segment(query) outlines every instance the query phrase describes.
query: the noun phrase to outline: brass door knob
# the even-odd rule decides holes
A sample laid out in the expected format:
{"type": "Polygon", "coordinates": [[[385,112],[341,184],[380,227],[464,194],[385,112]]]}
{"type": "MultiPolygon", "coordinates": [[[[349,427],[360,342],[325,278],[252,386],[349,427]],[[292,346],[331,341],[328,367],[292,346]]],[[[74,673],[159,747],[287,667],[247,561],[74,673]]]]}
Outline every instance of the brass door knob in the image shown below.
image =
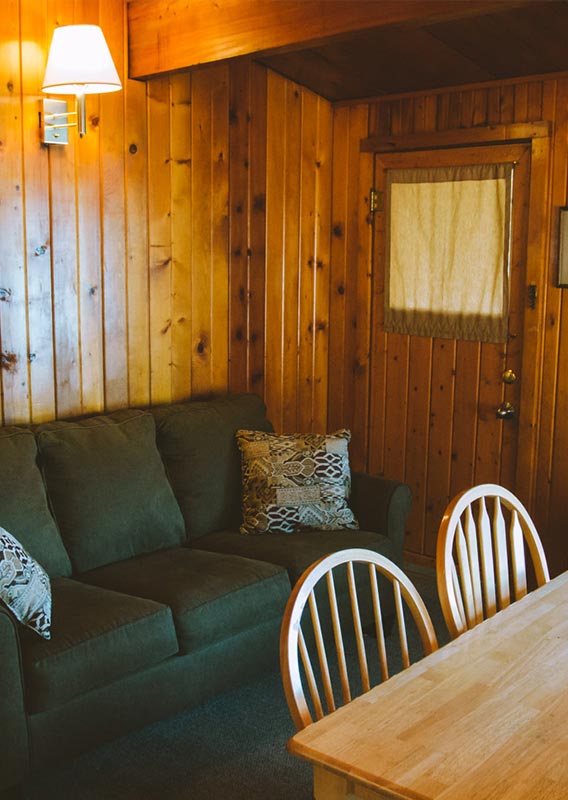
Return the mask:
{"type": "Polygon", "coordinates": [[[516,410],[513,404],[507,401],[501,404],[497,409],[496,414],[497,418],[502,419],[509,419],[514,418],[516,414],[516,410]]]}
{"type": "Polygon", "coordinates": [[[502,377],[503,382],[507,384],[514,384],[517,380],[517,375],[512,369],[508,369],[503,372],[502,377]]]}

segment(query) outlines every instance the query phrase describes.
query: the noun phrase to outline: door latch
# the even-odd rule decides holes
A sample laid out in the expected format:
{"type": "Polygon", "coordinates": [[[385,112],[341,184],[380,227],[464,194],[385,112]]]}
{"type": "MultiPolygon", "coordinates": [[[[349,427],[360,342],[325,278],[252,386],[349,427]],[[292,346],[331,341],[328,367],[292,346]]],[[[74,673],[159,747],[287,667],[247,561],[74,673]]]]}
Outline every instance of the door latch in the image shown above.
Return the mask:
{"type": "Polygon", "coordinates": [[[516,414],[516,410],[514,405],[508,401],[504,401],[497,409],[496,414],[497,418],[502,419],[509,419],[514,418],[516,414]]]}

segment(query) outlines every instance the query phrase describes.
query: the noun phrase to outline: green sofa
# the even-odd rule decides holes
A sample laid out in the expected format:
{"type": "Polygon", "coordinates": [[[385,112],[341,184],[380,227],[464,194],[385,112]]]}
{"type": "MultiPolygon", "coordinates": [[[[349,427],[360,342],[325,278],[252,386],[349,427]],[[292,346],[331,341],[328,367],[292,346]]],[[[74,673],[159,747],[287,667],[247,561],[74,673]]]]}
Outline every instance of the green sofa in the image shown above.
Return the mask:
{"type": "Polygon", "coordinates": [[[15,536],[49,574],[52,591],[52,639],[46,640],[18,622],[0,601],[0,791],[22,783],[30,772],[70,757],[145,724],[195,705],[277,666],[280,622],[291,585],[309,564],[326,553],[349,546],[372,548],[401,564],[405,518],[410,507],[410,490],[403,484],[364,474],[353,473],[351,503],[362,530],[323,531],[247,536],[240,535],[240,459],[234,433],[239,428],[272,431],[263,402],[255,395],[239,394],[143,410],[129,409],[79,420],[0,428],[0,525],[15,536]]]}

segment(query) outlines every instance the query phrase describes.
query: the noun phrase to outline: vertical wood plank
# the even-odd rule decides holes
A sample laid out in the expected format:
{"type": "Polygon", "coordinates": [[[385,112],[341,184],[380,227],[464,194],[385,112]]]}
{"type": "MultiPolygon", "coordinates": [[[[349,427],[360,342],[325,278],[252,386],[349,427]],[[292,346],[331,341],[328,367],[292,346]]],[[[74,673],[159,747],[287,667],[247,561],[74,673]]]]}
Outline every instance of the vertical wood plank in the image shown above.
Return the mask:
{"type": "Polygon", "coordinates": [[[41,88],[45,67],[45,58],[51,32],[47,30],[47,4],[44,0],[33,5],[28,2],[21,3],[21,24],[22,58],[25,68],[22,72],[22,113],[25,168],[25,220],[28,293],[29,362],[30,384],[31,421],[35,423],[53,419],[55,415],[55,399],[51,279],[48,159],[47,147],[38,145],[38,130],[37,119],[41,88]]]}
{"type": "Polygon", "coordinates": [[[315,278],[314,336],[312,428],[315,432],[324,433],[328,430],[327,409],[327,398],[329,391],[329,324],[331,235],[330,231],[331,217],[331,181],[332,113],[330,104],[322,98],[318,98],[318,108],[316,154],[316,211],[315,244],[316,263],[315,278]]]}
{"type": "Polygon", "coordinates": [[[127,337],[128,341],[128,396],[130,405],[141,406],[150,404],[150,343],[149,288],[148,191],[149,182],[148,121],[148,108],[147,93],[149,84],[138,81],[128,81],[126,101],[126,137],[127,149],[125,170],[126,194],[126,220],[128,279],[127,293],[128,319],[127,337]]]}
{"type": "Polygon", "coordinates": [[[315,287],[318,255],[316,251],[315,233],[317,208],[316,168],[317,156],[317,122],[318,104],[317,97],[310,92],[303,92],[303,99],[301,174],[301,238],[300,261],[300,304],[298,414],[299,430],[310,430],[313,423],[313,365],[315,334],[315,319],[314,315],[315,287]]]}
{"type": "Polygon", "coordinates": [[[350,142],[349,131],[350,108],[344,107],[333,111],[332,190],[332,223],[330,279],[329,338],[329,370],[328,413],[329,430],[335,430],[345,424],[343,416],[348,389],[345,369],[346,357],[346,289],[348,282],[347,228],[348,224],[348,186],[350,178],[349,146],[350,142]]]}
{"type": "MultiPolygon", "coordinates": [[[[103,311],[105,344],[105,408],[110,409],[128,405],[127,364],[127,347],[126,227],[124,210],[125,206],[125,97],[122,91],[102,95],[100,99],[101,119],[101,190],[102,212],[101,220],[104,291],[103,311]]],[[[100,24],[103,30],[123,87],[126,80],[123,57],[126,38],[126,7],[120,9],[114,0],[100,0],[100,24]]]]}
{"type": "Polygon", "coordinates": [[[210,70],[195,72],[192,78],[192,162],[193,166],[192,199],[192,328],[191,378],[192,384],[192,394],[206,394],[210,389],[211,315],[212,300],[211,295],[211,224],[213,204],[211,194],[211,144],[212,138],[211,97],[215,75],[210,70]]]}
{"type": "Polygon", "coordinates": [[[347,213],[345,232],[346,242],[346,257],[345,306],[346,312],[345,335],[346,360],[344,366],[344,380],[349,389],[345,396],[342,426],[351,430],[350,458],[353,468],[357,470],[365,469],[370,448],[380,450],[382,445],[374,439],[369,442],[369,395],[371,375],[370,351],[371,347],[372,248],[372,220],[369,214],[369,195],[373,179],[373,160],[371,155],[359,153],[359,140],[368,135],[368,106],[361,105],[351,109],[349,119],[349,155],[347,213]]]}
{"type": "Polygon", "coordinates": [[[14,0],[9,1],[4,20],[6,43],[0,61],[0,129],[2,133],[2,146],[0,150],[0,166],[2,177],[0,188],[0,239],[4,253],[0,283],[0,370],[2,394],[3,422],[28,421],[30,417],[29,394],[27,320],[27,274],[25,254],[24,169],[22,123],[22,88],[20,72],[20,26],[19,3],[14,0]]]}
{"type": "Polygon", "coordinates": [[[305,253],[305,238],[308,228],[313,225],[313,220],[307,221],[310,213],[304,205],[307,197],[313,216],[313,194],[310,189],[312,183],[310,171],[306,167],[302,145],[306,145],[303,135],[303,120],[307,114],[305,93],[294,84],[286,81],[285,92],[285,150],[279,157],[285,165],[282,206],[284,233],[283,248],[282,311],[282,429],[287,432],[310,429],[302,413],[306,395],[304,383],[306,374],[302,367],[302,353],[311,352],[311,348],[304,349],[304,328],[306,305],[304,301],[304,278],[305,260],[311,257],[305,253]],[[302,281],[302,294],[300,294],[300,281],[302,281]]]}
{"type": "MultiPolygon", "coordinates": [[[[51,223],[53,291],[55,381],[56,391],[56,413],[59,418],[80,414],[83,409],[81,393],[78,286],[80,278],[78,267],[76,191],[75,182],[75,166],[76,133],[72,130],[67,147],[49,148],[50,211],[51,223]]],[[[48,27],[51,32],[56,24],[73,24],[73,2],[69,0],[58,0],[48,3],[48,27]]]]}
{"type": "MultiPolygon", "coordinates": [[[[81,381],[81,412],[103,411],[104,404],[103,283],[101,271],[101,221],[99,211],[101,203],[99,121],[101,117],[99,95],[90,95],[87,99],[87,134],[82,138],[77,137],[75,129],[71,129],[70,135],[76,139],[75,164],[77,199],[77,237],[80,357],[81,381]]],[[[99,24],[99,1],[75,0],[74,21],[79,24],[99,24]]],[[[120,52],[115,51],[115,59],[121,59],[123,54],[121,41],[120,52]]]]}
{"type": "MultiPolygon", "coordinates": [[[[453,432],[450,457],[451,461],[450,489],[448,494],[452,497],[462,490],[473,485],[475,481],[474,474],[477,442],[479,389],[481,352],[480,342],[459,340],[456,344],[456,357],[453,420],[453,432]]],[[[467,93],[467,101],[462,108],[462,124],[471,126],[487,124],[488,102],[486,89],[467,93]]]]}
{"type": "MultiPolygon", "coordinates": [[[[413,497],[412,507],[407,521],[405,544],[406,549],[415,553],[422,553],[423,549],[422,539],[424,530],[426,509],[426,493],[428,466],[427,462],[430,410],[432,355],[432,340],[424,337],[410,337],[408,358],[407,433],[407,441],[405,457],[405,479],[411,489],[413,497]]],[[[415,105],[413,130],[418,131],[434,131],[436,124],[436,98],[430,97],[415,105]]]]}
{"type": "Polygon", "coordinates": [[[267,163],[267,70],[254,62],[251,66],[251,83],[250,96],[251,118],[250,147],[249,251],[247,255],[249,260],[249,285],[248,289],[249,309],[247,345],[248,345],[248,389],[262,396],[264,392],[265,372],[265,289],[267,257],[266,242],[267,226],[266,219],[267,163]]]}
{"type": "Polygon", "coordinates": [[[211,145],[211,208],[212,212],[211,227],[211,285],[210,336],[211,341],[210,364],[210,389],[215,392],[226,392],[228,384],[229,330],[228,326],[229,292],[228,230],[229,196],[229,174],[228,167],[229,145],[228,114],[229,94],[228,68],[225,64],[214,68],[214,82],[211,99],[212,134],[211,145]]]}
{"type": "Polygon", "coordinates": [[[150,355],[151,373],[150,396],[152,404],[164,403],[171,400],[172,324],[171,289],[172,282],[171,165],[171,147],[170,136],[165,133],[170,131],[170,79],[164,78],[150,82],[148,96],[148,133],[149,155],[148,172],[150,189],[149,196],[149,237],[150,259],[149,289],[150,331],[150,355]]]}
{"type": "Polygon", "coordinates": [[[455,346],[453,340],[441,339],[434,339],[432,357],[431,404],[428,459],[427,504],[424,537],[424,554],[433,557],[436,550],[438,528],[449,499],[451,460],[448,456],[451,452],[452,430],[452,411],[454,403],[455,346]]]}
{"type": "Polygon", "coordinates": [[[237,58],[230,66],[229,82],[229,184],[230,196],[229,205],[230,213],[229,224],[230,325],[229,384],[231,391],[246,391],[249,384],[248,340],[249,284],[249,227],[250,205],[250,156],[249,147],[251,120],[250,101],[251,61],[237,58]]]}
{"type": "Polygon", "coordinates": [[[283,327],[284,323],[282,301],[284,290],[285,220],[284,193],[286,166],[284,155],[286,144],[286,81],[269,71],[267,85],[268,94],[267,105],[266,208],[266,262],[269,267],[266,272],[265,357],[265,397],[269,416],[276,430],[280,432],[283,428],[283,327]]]}
{"type": "MultiPolygon", "coordinates": [[[[499,482],[503,429],[505,422],[497,418],[496,411],[505,396],[501,376],[506,367],[506,344],[483,343],[480,347],[479,381],[478,400],[479,415],[477,428],[476,457],[474,476],[474,483],[499,482]]],[[[502,93],[500,108],[489,106],[488,123],[512,121],[514,117],[514,93],[507,92],[508,101],[504,102],[502,93]]]]}
{"type": "Polygon", "coordinates": [[[200,394],[226,389],[228,377],[228,238],[227,222],[228,214],[228,75],[226,66],[217,67],[195,73],[192,78],[192,158],[193,170],[192,193],[193,225],[192,242],[192,393],[200,394]]]}
{"type": "MultiPolygon", "coordinates": [[[[387,217],[384,209],[375,212],[374,219],[372,313],[371,366],[369,420],[368,470],[372,473],[384,474],[388,468],[385,463],[386,420],[385,418],[386,406],[388,349],[389,337],[384,328],[385,294],[385,275],[382,267],[386,262],[387,217]]],[[[386,172],[378,154],[374,166],[374,187],[385,196],[386,190],[386,172]]]]}
{"type": "Polygon", "coordinates": [[[192,171],[191,152],[191,76],[187,74],[173,75],[170,82],[171,110],[170,116],[171,132],[170,169],[171,183],[171,241],[172,245],[171,280],[171,395],[173,402],[189,398],[191,391],[191,362],[189,356],[191,349],[191,262],[192,246],[190,222],[192,213],[191,198],[192,171]]]}
{"type": "MultiPolygon", "coordinates": [[[[359,173],[357,205],[357,254],[355,264],[357,277],[356,308],[351,310],[350,328],[353,333],[353,404],[350,415],[351,419],[352,442],[350,449],[353,466],[358,470],[366,469],[369,456],[369,396],[371,369],[372,303],[372,263],[373,221],[370,212],[370,188],[373,182],[373,155],[360,153],[359,162],[359,173]]],[[[360,121],[366,130],[363,136],[367,135],[368,125],[367,113],[360,121]]]]}
{"type": "MultiPolygon", "coordinates": [[[[409,336],[390,333],[387,338],[388,344],[386,371],[386,384],[388,388],[385,397],[385,461],[388,465],[388,475],[394,479],[403,480],[405,475],[405,465],[406,447],[400,447],[401,441],[407,442],[406,418],[408,407],[408,382],[409,336]]],[[[407,99],[397,104],[397,114],[394,118],[392,133],[398,135],[413,132],[413,102],[407,99]]]]}

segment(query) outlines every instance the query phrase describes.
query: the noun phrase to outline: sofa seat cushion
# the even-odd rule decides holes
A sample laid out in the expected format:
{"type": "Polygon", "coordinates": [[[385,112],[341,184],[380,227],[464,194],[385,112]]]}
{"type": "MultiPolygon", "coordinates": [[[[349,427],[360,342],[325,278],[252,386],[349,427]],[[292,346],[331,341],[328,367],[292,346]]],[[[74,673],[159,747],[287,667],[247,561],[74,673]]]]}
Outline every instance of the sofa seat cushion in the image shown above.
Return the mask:
{"type": "Polygon", "coordinates": [[[63,539],[71,558],[75,573],[160,548],[172,547],[185,541],[185,525],[156,446],[154,418],[148,412],[129,409],[73,422],[59,421],[40,425],[37,434],[38,445],[49,496],[63,539]]]}
{"type": "Polygon", "coordinates": [[[163,459],[174,493],[182,511],[189,537],[195,538],[212,531],[239,524],[241,513],[241,475],[240,456],[235,437],[236,429],[243,428],[271,431],[272,427],[266,418],[266,407],[258,396],[251,394],[234,394],[203,401],[190,401],[186,403],[157,407],[150,410],[156,421],[157,444],[163,459]]]}
{"type": "Polygon", "coordinates": [[[52,581],[52,637],[50,641],[43,640],[27,628],[22,631],[21,639],[28,707],[33,712],[48,710],[93,689],[109,684],[129,674],[154,665],[178,652],[178,645],[170,608],[153,601],[107,590],[67,578],[57,578],[52,581]]]}
{"type": "Polygon", "coordinates": [[[192,543],[193,547],[217,553],[229,553],[247,558],[254,558],[284,567],[288,572],[292,587],[307,567],[320,558],[329,553],[348,548],[367,548],[392,559],[394,556],[392,542],[388,537],[374,532],[354,530],[325,531],[315,530],[308,530],[297,533],[272,533],[261,536],[247,536],[240,534],[235,528],[209,534],[192,543]]]}
{"type": "Polygon", "coordinates": [[[13,426],[0,428],[0,525],[11,533],[34,559],[38,561],[51,578],[71,575],[71,564],[55,522],[50,512],[44,484],[37,462],[37,448],[35,436],[31,430],[13,426]]]}
{"type": "Polygon", "coordinates": [[[272,564],[221,553],[212,553],[182,547],[137,557],[124,562],[99,568],[82,575],[81,580],[102,587],[151,599],[169,606],[172,610],[181,652],[187,653],[231,636],[241,631],[282,615],[290,590],[290,584],[285,570],[272,564]]]}

